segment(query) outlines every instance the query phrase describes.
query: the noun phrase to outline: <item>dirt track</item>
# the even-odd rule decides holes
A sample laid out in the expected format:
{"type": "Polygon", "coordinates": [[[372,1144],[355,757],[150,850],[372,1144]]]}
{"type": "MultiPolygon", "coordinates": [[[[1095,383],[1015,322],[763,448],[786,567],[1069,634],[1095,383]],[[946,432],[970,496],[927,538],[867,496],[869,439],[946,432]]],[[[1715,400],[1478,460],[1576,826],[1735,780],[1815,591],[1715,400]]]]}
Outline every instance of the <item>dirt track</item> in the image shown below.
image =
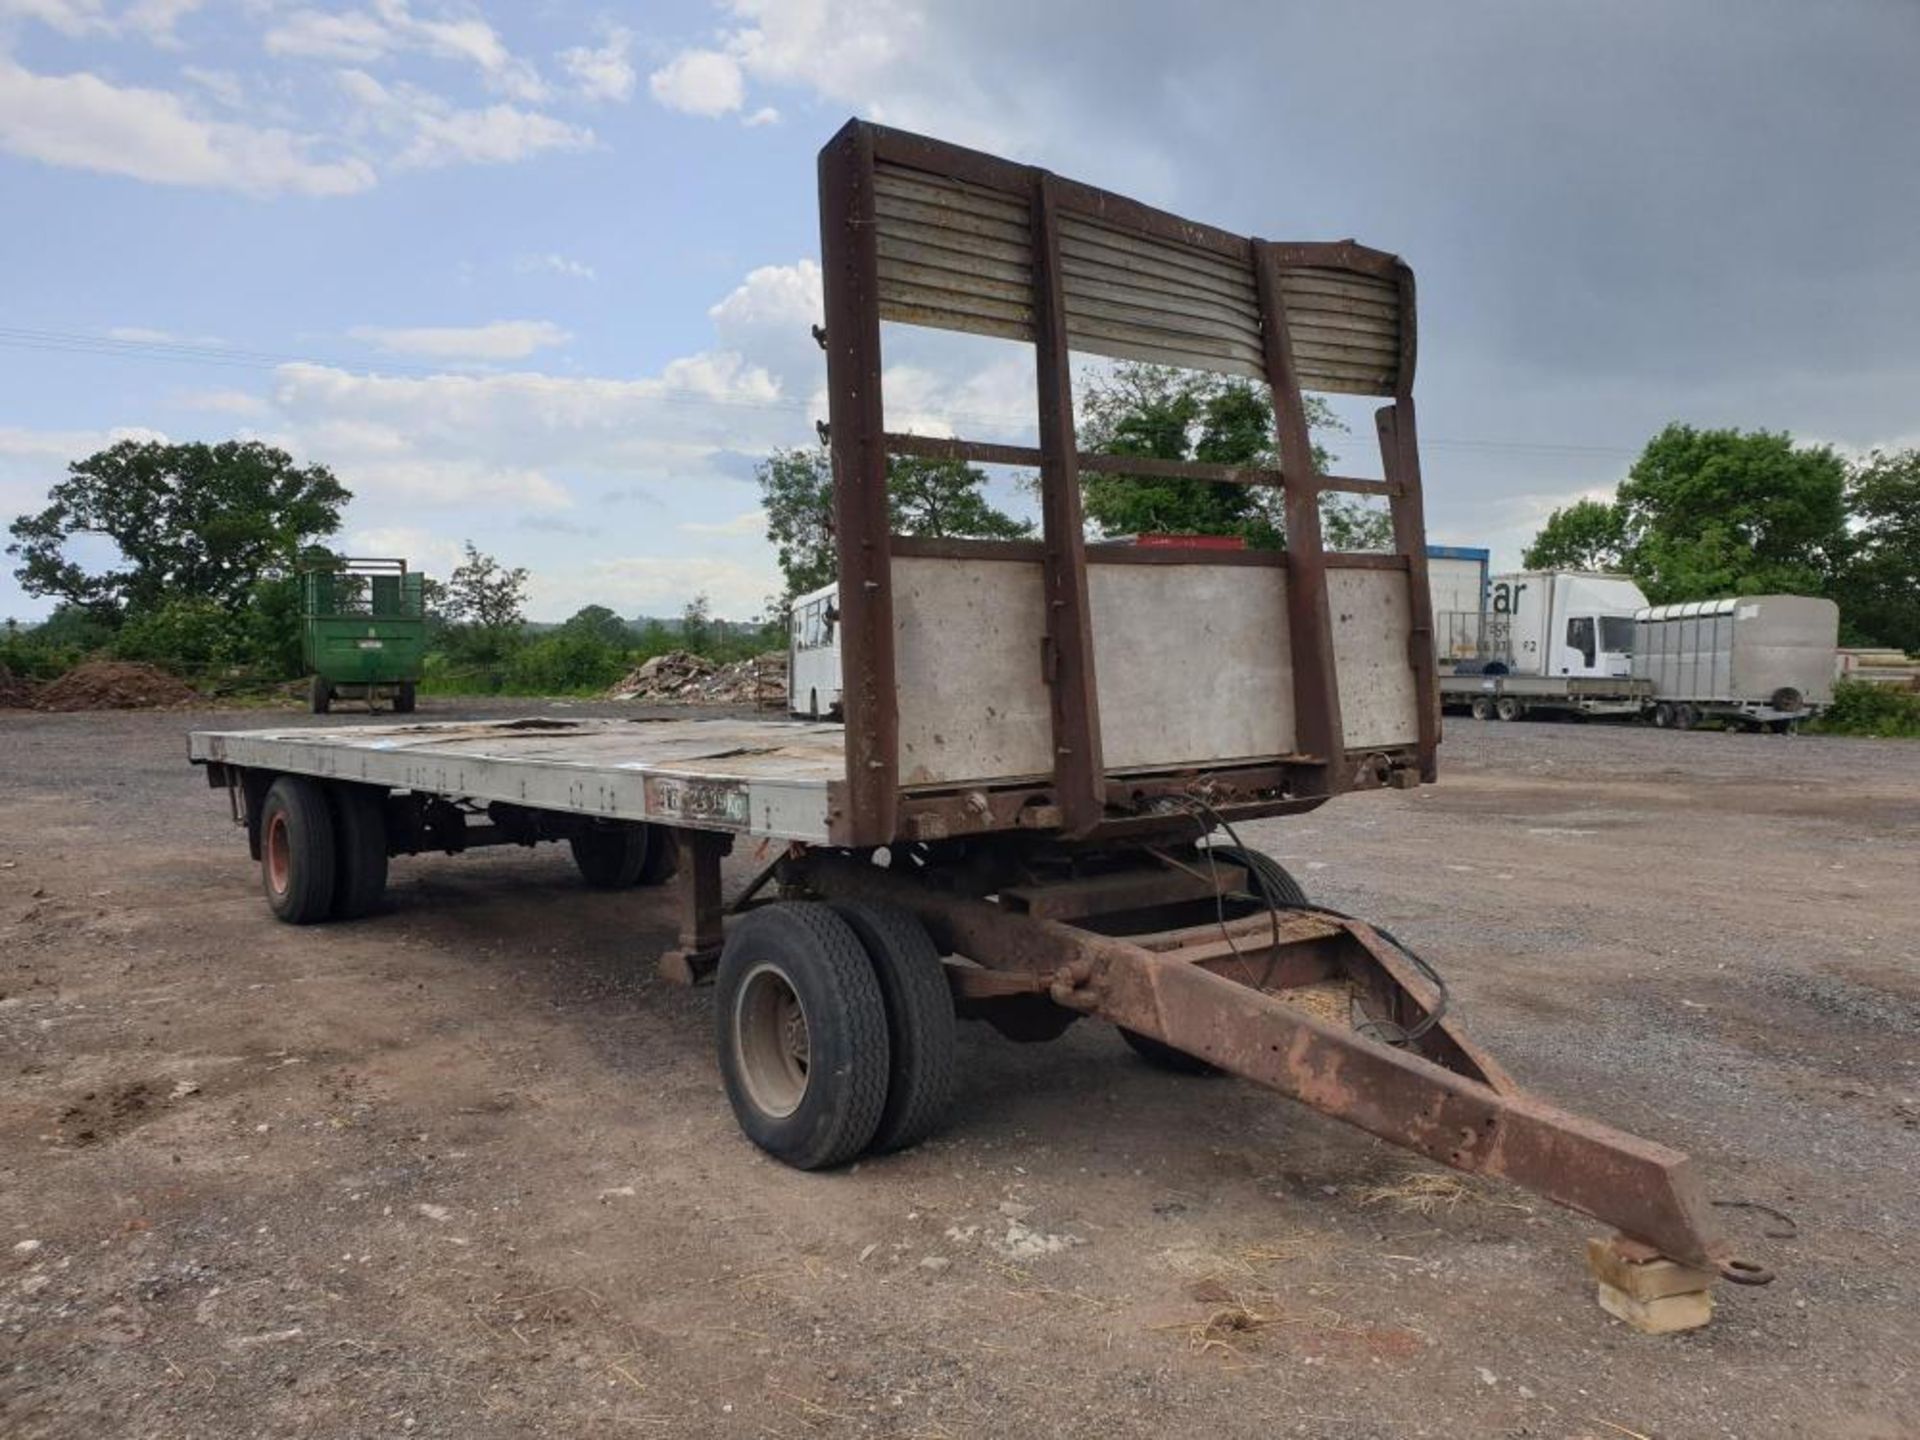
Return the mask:
{"type": "Polygon", "coordinates": [[[1163,1078],[1094,1024],[1033,1048],[963,1030],[964,1083],[949,1133],[914,1152],[823,1177],[782,1170],[735,1132],[710,1055],[711,995],[663,986],[649,964],[672,930],[665,897],[586,893],[561,850],[398,860],[387,914],[303,931],[273,925],[223,802],[182,759],[189,725],[285,723],[253,714],[0,715],[0,1436],[1124,1436],[1905,1437],[1920,1434],[1920,745],[1449,721],[1442,787],[1348,799],[1298,821],[1248,827],[1325,901],[1384,920],[1446,970],[1467,1023],[1522,1080],[1552,1099],[1692,1152],[1713,1195],[1791,1213],[1798,1236],[1754,1209],[1721,1212],[1743,1249],[1782,1272],[1768,1290],[1722,1288],[1715,1325],[1682,1339],[1638,1338],[1595,1308],[1578,1250],[1589,1224],[1490,1185],[1425,1215],[1368,1196],[1417,1168],[1394,1151],[1244,1084],[1163,1078]],[[1209,1342],[1198,1327],[1237,1300],[1271,1323],[1209,1342]]]}

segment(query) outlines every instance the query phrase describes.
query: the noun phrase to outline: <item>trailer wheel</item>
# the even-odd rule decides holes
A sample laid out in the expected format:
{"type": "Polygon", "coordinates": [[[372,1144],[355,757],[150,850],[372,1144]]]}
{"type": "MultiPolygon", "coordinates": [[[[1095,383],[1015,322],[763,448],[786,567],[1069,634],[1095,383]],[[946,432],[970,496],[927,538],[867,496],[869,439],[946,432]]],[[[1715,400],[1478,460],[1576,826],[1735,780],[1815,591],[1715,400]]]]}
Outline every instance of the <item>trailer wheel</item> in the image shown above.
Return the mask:
{"type": "Polygon", "coordinates": [[[1673,707],[1668,703],[1663,701],[1656,704],[1652,713],[1652,722],[1655,727],[1663,729],[1672,728],[1674,721],[1673,707]]]}
{"type": "Polygon", "coordinates": [[[1507,722],[1517,721],[1525,715],[1525,706],[1521,700],[1513,696],[1501,695],[1495,703],[1495,714],[1500,721],[1507,722]]]}
{"type": "Polygon", "coordinates": [[[283,775],[272,784],[263,803],[260,820],[263,887],[270,907],[277,919],[290,924],[312,924],[328,918],[334,902],[336,851],[334,828],[327,797],[319,784],[305,777],[283,775]]]}
{"type": "Polygon", "coordinates": [[[316,674],[310,680],[310,712],[317,715],[329,714],[331,700],[333,696],[333,686],[321,676],[316,674]]]}
{"type": "Polygon", "coordinates": [[[1699,724],[1699,714],[1691,704],[1681,703],[1675,707],[1673,714],[1673,723],[1675,728],[1683,730],[1692,730],[1699,724]]]}
{"type": "Polygon", "coordinates": [[[332,810],[335,845],[335,878],[332,914],[337,919],[358,919],[374,910],[386,890],[388,874],[388,846],[384,791],[376,787],[336,782],[327,788],[332,810]]]}
{"type": "Polygon", "coordinates": [[[847,902],[830,906],[857,934],[875,970],[885,1004],[890,1054],[887,1099],[869,1150],[881,1154],[908,1148],[931,1135],[942,1123],[951,1102],[955,1081],[956,1024],[953,1001],[940,955],[920,921],[908,912],[889,906],[847,902]]]}
{"type": "Polygon", "coordinates": [[[638,882],[646,862],[652,826],[640,824],[616,822],[594,827],[570,837],[570,846],[579,871],[589,888],[610,890],[630,888],[638,882]]]}
{"type": "Polygon", "coordinates": [[[1494,708],[1491,700],[1484,696],[1478,696],[1473,699],[1470,709],[1471,717],[1477,721],[1489,721],[1493,719],[1494,708]]]}
{"type": "Polygon", "coordinates": [[[392,709],[397,714],[410,714],[416,710],[416,682],[408,680],[399,682],[394,693],[392,709]]]}
{"type": "Polygon", "coordinates": [[[785,1163],[808,1171],[852,1160],[874,1140],[887,1101],[890,1058],[886,1006],[873,963],[849,922],[821,903],[779,903],[751,911],[728,935],[715,980],[717,1045],[724,1084],[737,1121],[749,1140],[785,1163]]]}
{"type": "Polygon", "coordinates": [[[642,886],[656,886],[666,883],[678,873],[680,860],[680,846],[676,832],[671,827],[650,823],[645,826],[647,837],[644,857],[635,882],[642,886]]]}

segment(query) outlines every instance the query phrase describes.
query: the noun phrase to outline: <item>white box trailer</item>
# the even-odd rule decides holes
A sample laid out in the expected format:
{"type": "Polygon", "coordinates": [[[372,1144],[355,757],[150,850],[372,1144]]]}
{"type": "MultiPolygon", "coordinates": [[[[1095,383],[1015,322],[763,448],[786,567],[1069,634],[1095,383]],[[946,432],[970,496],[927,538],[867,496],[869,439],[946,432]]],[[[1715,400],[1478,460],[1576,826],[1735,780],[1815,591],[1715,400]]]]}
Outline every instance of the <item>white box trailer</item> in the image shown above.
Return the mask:
{"type": "Polygon", "coordinates": [[[1812,716],[1830,702],[1838,637],[1838,605],[1827,599],[1789,595],[1763,595],[1648,607],[1636,612],[1632,666],[1635,677],[1651,683],[1654,699],[1652,717],[1655,725],[1685,728],[1708,716],[1781,729],[1812,716]]]}

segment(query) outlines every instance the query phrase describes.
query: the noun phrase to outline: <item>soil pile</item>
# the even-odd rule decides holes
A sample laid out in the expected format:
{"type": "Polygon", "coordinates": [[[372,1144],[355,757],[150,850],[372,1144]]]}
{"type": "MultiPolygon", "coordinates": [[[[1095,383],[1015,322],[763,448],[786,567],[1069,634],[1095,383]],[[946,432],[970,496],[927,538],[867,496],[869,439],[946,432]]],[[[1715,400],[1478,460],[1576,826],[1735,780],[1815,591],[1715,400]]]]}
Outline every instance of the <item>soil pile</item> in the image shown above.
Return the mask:
{"type": "Polygon", "coordinates": [[[196,704],[201,697],[181,680],[155,667],[139,663],[112,661],[87,661],[39,690],[33,701],[35,709],[68,712],[121,709],[154,709],[196,704]]]}
{"type": "Polygon", "coordinates": [[[660,703],[781,705],[785,701],[787,656],[782,652],[771,652],[723,666],[686,651],[671,651],[647,660],[607,691],[608,699],[660,703]]]}
{"type": "Polygon", "coordinates": [[[0,709],[15,708],[31,708],[38,684],[24,677],[15,676],[4,664],[0,664],[0,709]]]}

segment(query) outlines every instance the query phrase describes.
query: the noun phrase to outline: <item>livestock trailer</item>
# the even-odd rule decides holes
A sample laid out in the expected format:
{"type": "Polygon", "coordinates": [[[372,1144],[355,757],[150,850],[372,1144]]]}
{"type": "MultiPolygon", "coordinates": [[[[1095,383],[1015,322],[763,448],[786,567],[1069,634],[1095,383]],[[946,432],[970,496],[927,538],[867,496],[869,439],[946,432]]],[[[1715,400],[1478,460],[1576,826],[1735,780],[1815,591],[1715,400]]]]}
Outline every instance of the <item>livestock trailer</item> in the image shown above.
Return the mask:
{"type": "Polygon", "coordinates": [[[275,915],[296,924],[367,913],[378,902],[391,854],[567,840],[588,883],[613,889],[677,879],[681,935],[660,966],[673,980],[714,982],[718,1064],[740,1128],[773,1156],[808,1169],[910,1144],[939,1126],[952,1084],[956,1017],[1040,1041],[1087,1020],[1111,1023],[1152,1064],[1232,1072],[1442,1164],[1505,1179],[1608,1222],[1655,1254],[1742,1281],[1767,1277],[1729,1254],[1686,1156],[1531,1097],[1466,1032],[1436,969],[1382,929],[1312,903],[1281,866],[1237,843],[1241,821],[1306,813],[1346,793],[1410,789],[1434,780],[1440,734],[1414,406],[1415,277],[1398,257],[1351,242],[1278,242],[1232,234],[1019,163],[855,121],[820,154],[820,192],[844,726],[776,720],[562,719],[193,733],[189,749],[245,829],[275,915]],[[1276,465],[1235,466],[1080,451],[1069,358],[1077,350],[1244,376],[1270,387],[1279,431],[1276,465]],[[894,433],[884,426],[883,321],[976,332],[1030,345],[1036,372],[1037,444],[1017,445],[894,433]],[[1271,552],[1085,544],[1078,478],[1082,471],[1280,488],[1286,548],[1271,552]],[[1037,469],[1043,532],[1034,540],[912,539],[889,533],[886,461],[894,453],[1037,469]],[[1383,479],[1323,474],[1308,435],[1307,390],[1374,396],[1383,479]],[[1329,553],[1322,544],[1318,499],[1329,491],[1385,496],[1392,514],[1390,553],[1329,553]],[[730,905],[722,894],[722,855],[750,838],[769,863],[730,905]]]}
{"type": "Polygon", "coordinates": [[[1783,730],[1812,716],[1832,700],[1840,613],[1831,599],[1790,595],[1762,595],[1648,607],[1636,611],[1632,666],[1634,676],[1652,685],[1652,715],[1655,725],[1689,728],[1701,719],[1718,718],[1740,725],[1783,730]]]}
{"type": "Polygon", "coordinates": [[[327,714],[334,698],[361,698],[371,707],[377,698],[388,698],[395,713],[412,713],[425,655],[424,577],[401,559],[340,558],[306,568],[301,574],[303,660],[310,676],[310,708],[314,714],[327,714]]]}

